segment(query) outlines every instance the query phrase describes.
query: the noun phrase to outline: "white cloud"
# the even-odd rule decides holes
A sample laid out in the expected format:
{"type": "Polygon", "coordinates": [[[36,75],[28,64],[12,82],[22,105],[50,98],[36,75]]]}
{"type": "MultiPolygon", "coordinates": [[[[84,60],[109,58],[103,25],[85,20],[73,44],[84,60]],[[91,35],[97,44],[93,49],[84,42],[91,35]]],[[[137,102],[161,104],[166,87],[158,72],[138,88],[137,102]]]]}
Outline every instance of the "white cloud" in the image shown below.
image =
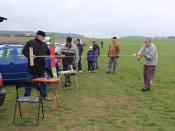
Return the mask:
{"type": "Polygon", "coordinates": [[[166,36],[171,35],[175,35],[173,28],[175,21],[174,15],[175,11],[174,7],[175,1],[173,0],[122,0],[58,0],[30,0],[26,1],[22,0],[9,0],[8,2],[5,0],[1,0],[0,5],[4,5],[0,9],[1,14],[0,15],[8,18],[8,20],[1,23],[0,26],[0,30],[15,30],[32,31],[36,31],[39,29],[48,32],[74,33],[81,34],[87,37],[108,37],[115,36],[119,37],[129,35],[142,35],[151,36],[164,35],[166,36]]]}

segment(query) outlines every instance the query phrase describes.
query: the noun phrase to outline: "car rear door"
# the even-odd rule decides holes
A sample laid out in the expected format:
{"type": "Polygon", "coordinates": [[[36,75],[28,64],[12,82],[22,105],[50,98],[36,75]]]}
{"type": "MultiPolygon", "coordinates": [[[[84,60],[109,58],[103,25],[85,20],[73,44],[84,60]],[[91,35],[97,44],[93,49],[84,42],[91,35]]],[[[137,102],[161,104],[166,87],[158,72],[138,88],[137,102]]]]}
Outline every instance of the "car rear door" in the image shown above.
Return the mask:
{"type": "Polygon", "coordinates": [[[13,79],[15,79],[15,56],[14,57],[15,53],[14,48],[9,46],[4,46],[4,47],[0,49],[0,58],[1,56],[0,61],[0,72],[2,73],[3,81],[9,81],[13,79]]]}
{"type": "Polygon", "coordinates": [[[16,59],[15,57],[16,61],[16,71],[15,69],[16,75],[16,79],[21,80],[26,80],[27,76],[27,66],[28,62],[27,59],[22,53],[23,46],[19,46],[19,48],[17,45],[16,50],[16,57],[15,55],[16,59]]]}

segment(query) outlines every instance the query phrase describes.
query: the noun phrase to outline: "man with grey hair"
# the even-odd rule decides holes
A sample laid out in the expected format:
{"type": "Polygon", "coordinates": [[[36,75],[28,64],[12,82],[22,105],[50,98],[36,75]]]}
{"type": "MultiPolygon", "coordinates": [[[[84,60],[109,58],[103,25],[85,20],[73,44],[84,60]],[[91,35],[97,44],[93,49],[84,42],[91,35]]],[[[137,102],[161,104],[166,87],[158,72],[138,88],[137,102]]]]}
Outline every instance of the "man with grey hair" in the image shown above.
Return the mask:
{"type": "Polygon", "coordinates": [[[154,74],[155,72],[156,66],[158,59],[158,55],[156,46],[152,43],[150,38],[146,38],[144,42],[144,44],[138,53],[138,55],[137,60],[139,61],[143,55],[144,58],[145,56],[144,68],[143,66],[144,80],[144,88],[140,89],[143,91],[149,91],[151,87],[153,76],[154,78],[154,74]]]}
{"type": "MultiPolygon", "coordinates": [[[[36,35],[36,38],[28,41],[24,47],[22,51],[23,55],[27,57],[28,59],[27,73],[27,77],[26,81],[28,81],[32,82],[35,77],[44,78],[45,76],[45,58],[35,58],[34,61],[34,66],[30,66],[30,60],[29,47],[33,47],[33,53],[35,56],[39,56],[42,55],[42,56],[46,55],[50,55],[50,51],[48,47],[45,42],[43,42],[45,38],[46,37],[45,32],[39,30],[36,35]]],[[[46,85],[46,83],[42,82],[41,81],[40,85],[42,96],[44,100],[52,100],[48,96],[46,85]]],[[[30,96],[32,88],[28,87],[26,87],[24,96],[30,96]]]]}

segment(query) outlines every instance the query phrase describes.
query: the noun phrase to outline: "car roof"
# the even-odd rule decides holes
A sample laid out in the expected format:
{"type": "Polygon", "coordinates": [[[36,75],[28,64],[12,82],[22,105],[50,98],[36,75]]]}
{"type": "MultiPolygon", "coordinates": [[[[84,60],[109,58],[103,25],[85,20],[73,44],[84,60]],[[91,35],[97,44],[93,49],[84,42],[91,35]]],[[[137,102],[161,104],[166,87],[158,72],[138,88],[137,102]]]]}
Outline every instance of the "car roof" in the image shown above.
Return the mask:
{"type": "MultiPolygon", "coordinates": [[[[58,44],[65,44],[63,43],[57,42],[57,44],[55,41],[55,45],[58,44]]],[[[45,43],[49,45],[50,45],[50,42],[45,43]]]]}
{"type": "Polygon", "coordinates": [[[4,47],[8,47],[6,46],[11,47],[18,47],[16,46],[20,47],[23,47],[25,45],[23,44],[0,44],[0,48],[4,47]]]}

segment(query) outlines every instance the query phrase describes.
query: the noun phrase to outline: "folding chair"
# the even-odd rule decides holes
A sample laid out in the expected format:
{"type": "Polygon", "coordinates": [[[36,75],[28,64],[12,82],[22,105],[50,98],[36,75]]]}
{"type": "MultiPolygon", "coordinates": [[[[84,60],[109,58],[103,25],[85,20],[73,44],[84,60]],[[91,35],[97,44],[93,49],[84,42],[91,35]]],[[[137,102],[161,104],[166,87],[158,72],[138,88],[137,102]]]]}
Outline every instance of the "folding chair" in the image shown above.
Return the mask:
{"type": "MultiPolygon", "coordinates": [[[[41,93],[39,85],[33,82],[23,81],[21,81],[16,84],[16,101],[14,115],[14,124],[17,125],[30,126],[34,126],[38,125],[39,119],[40,121],[40,110],[42,110],[42,117],[41,119],[44,119],[44,113],[42,100],[41,93]],[[24,118],[23,116],[24,112],[24,110],[22,114],[22,112],[22,108],[21,108],[23,104],[19,104],[22,103],[38,103],[38,111],[35,111],[36,112],[37,116],[36,118],[30,117],[29,116],[24,118]],[[24,88],[25,90],[25,87],[29,87],[35,89],[36,89],[36,90],[38,94],[38,96],[28,96],[24,97],[23,98],[23,94],[19,92],[22,90],[18,90],[24,88]],[[19,112],[20,116],[23,121],[20,122],[22,123],[17,123],[16,121],[17,117],[16,119],[17,110],[17,106],[18,104],[19,112]],[[31,124],[27,123],[29,124],[24,124],[26,120],[28,122],[29,119],[33,119],[33,120],[35,119],[36,120],[36,124],[33,124],[29,123],[31,124]],[[20,97],[21,95],[22,97],[20,97]]],[[[30,111],[32,110],[28,111],[28,112],[33,113],[34,111],[30,111]]],[[[27,110],[27,106],[25,106],[25,110],[27,110]]],[[[32,116],[31,113],[30,116],[32,116]]]]}

